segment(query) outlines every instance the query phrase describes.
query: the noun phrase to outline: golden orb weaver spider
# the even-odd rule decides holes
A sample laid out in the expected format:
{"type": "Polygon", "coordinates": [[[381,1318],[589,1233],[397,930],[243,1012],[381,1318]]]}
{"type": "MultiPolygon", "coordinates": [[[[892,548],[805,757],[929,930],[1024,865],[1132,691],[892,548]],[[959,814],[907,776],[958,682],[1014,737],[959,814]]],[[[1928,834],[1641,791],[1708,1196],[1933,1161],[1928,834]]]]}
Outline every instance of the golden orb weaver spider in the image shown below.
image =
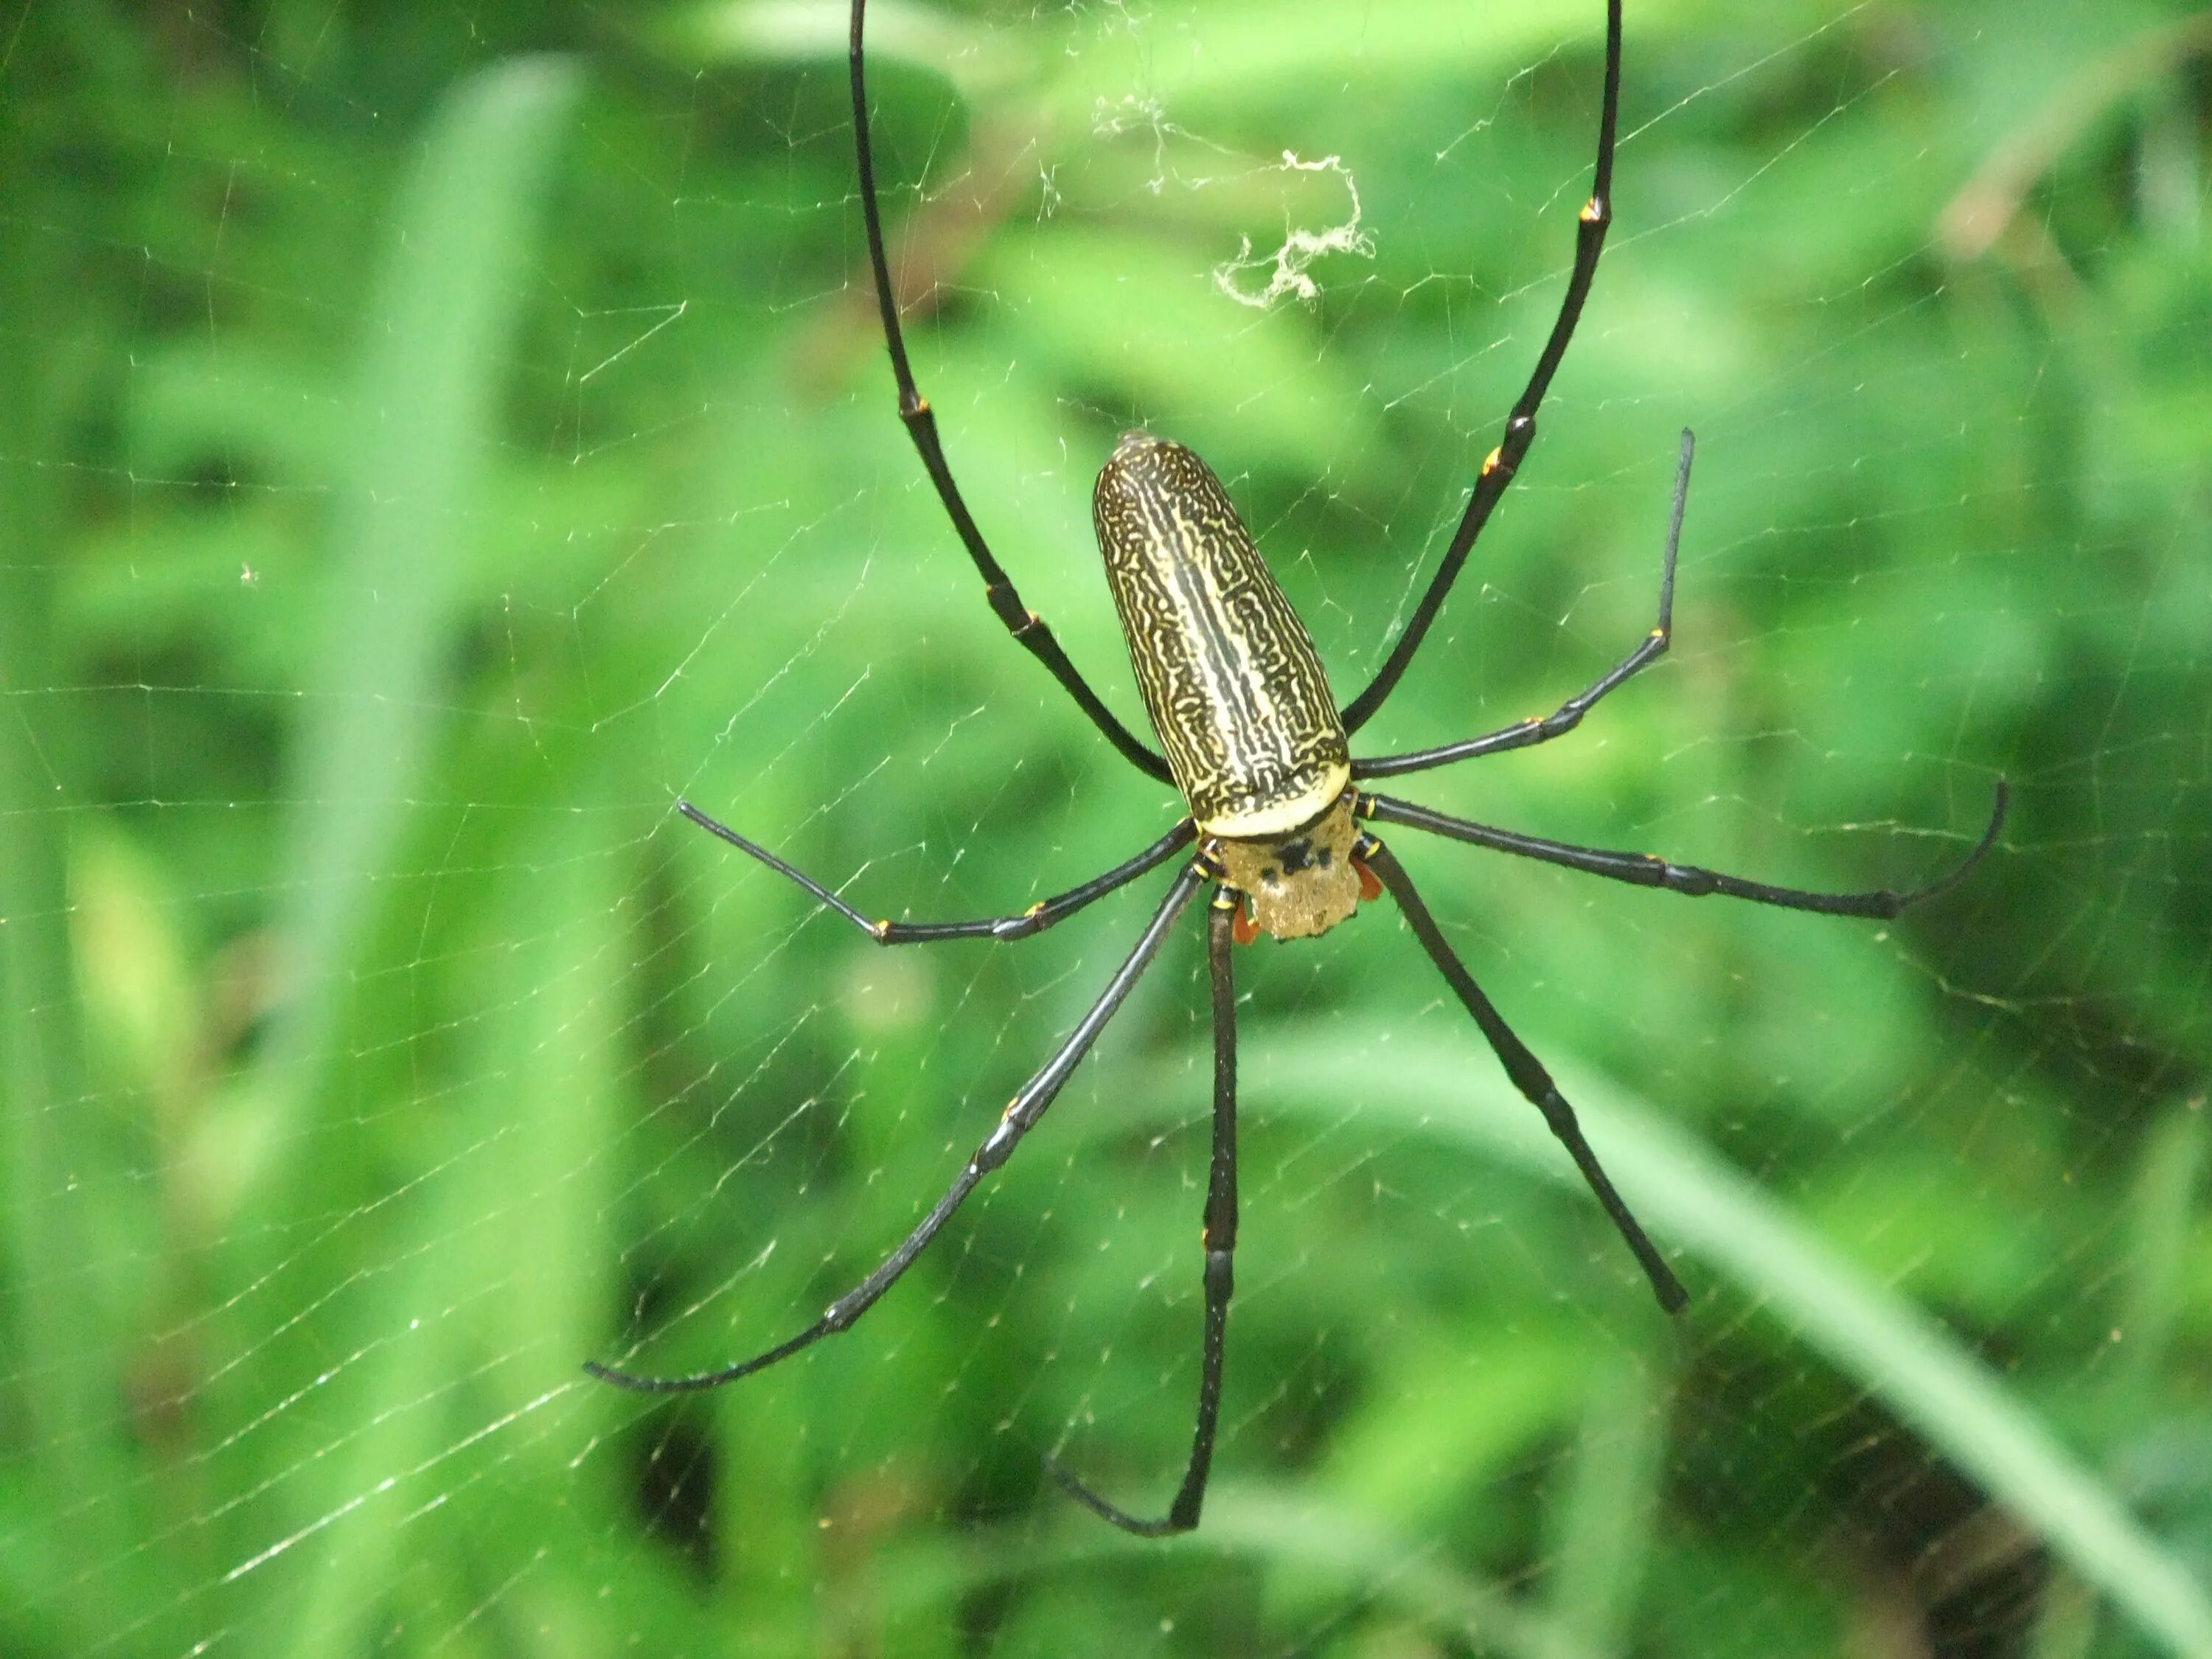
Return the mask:
{"type": "Polygon", "coordinates": [[[1214,1042],[1212,1154],[1203,1219],[1205,1307],[1199,1401],[1187,1468],[1165,1516],[1146,1520],[1121,1510],[1051,1459],[1047,1467],[1070,1495],[1115,1527],[1146,1537],[1188,1531],[1198,1523],[1215,1447],[1237,1224],[1234,944],[1320,935],[1387,891],[1518,1090],[1541,1113],[1671,1314],[1685,1308],[1688,1294],[1612,1185],[1548,1072],[1508,1026],[1445,939],[1402,866],[1362,822],[1388,823],[1629,883],[1825,914],[1886,919],[1955,886],[1996,844],[2008,802],[2002,781],[1979,842],[1951,871],[1917,890],[1826,894],[1771,885],[1641,854],[1580,847],[1457,819],[1360,788],[1359,783],[1547,742],[1574,729],[1593,706],[1666,652],[1693,441],[1684,431],[1666,540],[1656,625],[1616,665],[1549,714],[1439,748],[1354,760],[1347,740],[1382,707],[1420,646],[1479,535],[1534,441],[1537,411],[1576,329],[1609,225],[1621,55],[1622,0],[1607,0],[1602,103],[1591,194],[1579,217],[1574,261],[1559,313],[1498,445],[1486,459],[1437,570],[1371,683],[1340,710],[1313,646],[1212,471],[1189,450],[1138,430],[1125,434],[1098,477],[1093,510],[1103,558],[1144,704],[1165,753],[1146,745],[1104,706],[997,562],[959,492],[908,363],[885,252],[869,134],[863,47],[866,0],[853,0],[848,70],[858,179],[874,287],[902,422],[996,615],[1137,770],[1180,789],[1191,812],[1146,849],[1090,881],[1010,917],[940,923],[871,921],[826,887],[685,801],[683,815],[785,877],[884,945],[1031,937],[1196,845],[1133,947],[1080,1023],[1013,1098],[937,1204],[878,1268],[799,1334],[738,1364],[696,1375],[656,1378],[587,1363],[590,1375],[624,1389],[659,1394],[710,1390],[765,1369],[852,1325],[899,1279],[987,1175],[1007,1161],[1133,988],[1193,896],[1210,885],[1207,945],[1214,1042]]]}

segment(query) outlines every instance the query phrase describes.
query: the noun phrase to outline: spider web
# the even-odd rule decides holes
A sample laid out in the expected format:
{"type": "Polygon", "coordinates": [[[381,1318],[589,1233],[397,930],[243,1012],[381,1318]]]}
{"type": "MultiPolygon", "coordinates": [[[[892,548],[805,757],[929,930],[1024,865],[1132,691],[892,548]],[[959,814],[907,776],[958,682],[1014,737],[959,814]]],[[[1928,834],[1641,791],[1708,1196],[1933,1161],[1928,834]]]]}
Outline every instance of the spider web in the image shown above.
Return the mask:
{"type": "MultiPolygon", "coordinates": [[[[882,951],[672,811],[689,798],[881,916],[1011,915],[1136,851],[1176,817],[996,625],[896,422],[865,273],[836,7],[767,3],[565,12],[472,0],[451,8],[17,10],[5,30],[4,601],[7,1334],[0,1379],[0,1647],[23,1655],[621,1652],[2060,1656],[2212,1651],[2212,1236],[2203,1218],[2212,843],[2205,27],[2179,6],[1631,6],[1615,231],[1535,447],[1414,668],[1357,751],[1438,744],[1557,707],[1650,628],[1678,429],[1699,438],[1670,656],[1554,745],[1401,781],[1390,792],[1487,822],[1820,888],[1911,885],[1963,855],[2005,776],[2014,805],[2000,852],[1957,894],[1887,927],[1637,891],[1399,832],[1390,840],[1499,1007],[1553,1067],[1694,1297],[1673,1324],[1387,908],[1314,943],[1241,951],[1243,1223],[1216,1484],[1194,1539],[1139,1544],[1076,1511],[1040,1473],[1050,1454],[1143,1513],[1173,1491],[1196,1393],[1209,1045],[1198,926],[1189,921],[1023,1150],[855,1331],[704,1400],[645,1400],[583,1379],[586,1357],[664,1374],[727,1364],[805,1327],[904,1235],[1127,952],[1164,874],[1030,942],[882,951]]],[[[969,502],[1024,596],[1125,719],[1139,713],[1087,526],[1090,479],[1125,425],[1188,441],[1223,475],[1348,698],[1412,608],[1559,303],[1596,116],[1599,7],[1595,4],[884,6],[871,24],[879,163],[917,371],[969,502]]]]}

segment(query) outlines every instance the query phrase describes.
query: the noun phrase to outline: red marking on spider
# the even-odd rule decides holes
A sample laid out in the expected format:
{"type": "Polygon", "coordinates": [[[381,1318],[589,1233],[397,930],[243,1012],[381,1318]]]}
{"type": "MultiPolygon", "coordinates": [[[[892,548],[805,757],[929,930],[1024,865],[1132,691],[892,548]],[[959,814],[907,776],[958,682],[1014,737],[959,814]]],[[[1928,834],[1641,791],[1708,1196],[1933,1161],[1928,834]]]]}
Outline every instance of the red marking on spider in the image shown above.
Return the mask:
{"type": "Polygon", "coordinates": [[[1359,880],[1362,902],[1373,902],[1382,897],[1384,889],[1380,878],[1363,862],[1354,860],[1354,867],[1359,880]]]}
{"type": "Polygon", "coordinates": [[[1235,911],[1232,924],[1232,936],[1235,943],[1241,945],[1252,944],[1260,937],[1260,929],[1253,915],[1249,897],[1241,897],[1235,911]]]}

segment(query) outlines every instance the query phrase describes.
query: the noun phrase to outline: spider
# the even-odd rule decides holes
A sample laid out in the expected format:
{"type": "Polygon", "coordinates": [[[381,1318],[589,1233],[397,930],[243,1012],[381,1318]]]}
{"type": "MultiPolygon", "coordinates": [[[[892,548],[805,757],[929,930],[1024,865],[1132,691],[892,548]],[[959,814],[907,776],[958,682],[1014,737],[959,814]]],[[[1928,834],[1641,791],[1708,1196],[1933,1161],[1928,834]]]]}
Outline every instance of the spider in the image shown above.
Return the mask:
{"type": "Polygon", "coordinates": [[[1210,887],[1206,935],[1213,1030],[1212,1150],[1202,1227],[1204,1310],[1200,1380],[1191,1448],[1180,1486],[1164,1516],[1143,1519],[1109,1502],[1052,1458],[1046,1467],[1071,1496],[1112,1525],[1144,1537],[1182,1533],[1197,1526],[1214,1453],[1237,1227],[1234,945],[1321,935],[1387,892],[1521,1094],[1539,1109],[1670,1314],[1686,1306],[1687,1292],[1611,1183],[1551,1076],[1500,1014],[1449,945],[1400,860],[1364,823],[1389,823],[1639,885],[1831,915],[1887,919],[1959,884],[1996,844],[2008,802],[2002,781],[1981,839],[1950,871],[1917,890],[1824,894],[1767,884],[1638,854],[1577,846],[1455,818],[1363,787],[1367,782],[1548,742],[1573,730],[1594,706],[1666,652],[1694,438],[1683,432],[1653,628],[1618,664],[1548,715],[1419,752],[1353,759],[1347,740],[1376,713],[1405,672],[1535,435],[1537,412],[1582,314],[1609,223],[1621,53],[1622,0],[1607,0],[1602,100],[1591,194],[1579,217],[1573,264],[1559,311],[1528,382],[1480,471],[1438,568],[1370,684],[1340,708],[1308,634],[1269,573],[1215,474],[1190,450],[1140,430],[1124,434],[1097,481],[1093,513],[1103,562],[1145,708],[1165,753],[1151,749],[1108,709],[999,565],[963,499],[908,363],[885,252],[870,143],[863,48],[866,0],[853,0],[848,68],[859,185],[873,284],[902,422],[997,617],[1136,769],[1180,790],[1190,811],[1150,847],[1091,880],[1006,918],[926,923],[871,921],[823,884],[684,800],[684,817],[795,884],[882,945],[1030,938],[1194,847],[1133,948],[1075,1030],[1018,1092],[939,1201],[883,1263],[804,1330],[747,1360],[701,1374],[657,1378],[588,1363],[590,1375],[625,1389],[660,1394],[713,1389],[762,1370],[849,1328],[902,1276],[983,1179],[1009,1159],[1126,1000],[1192,900],[1210,887]]]}

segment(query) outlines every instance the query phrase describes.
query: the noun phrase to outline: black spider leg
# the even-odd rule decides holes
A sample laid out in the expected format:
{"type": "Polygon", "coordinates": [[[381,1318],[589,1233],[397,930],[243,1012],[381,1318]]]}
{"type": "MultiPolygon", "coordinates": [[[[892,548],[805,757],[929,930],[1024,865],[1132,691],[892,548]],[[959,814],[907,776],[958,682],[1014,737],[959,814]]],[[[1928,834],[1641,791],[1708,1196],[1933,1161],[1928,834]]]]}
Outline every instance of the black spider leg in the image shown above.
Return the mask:
{"type": "Polygon", "coordinates": [[[1602,103],[1591,196],[1579,216],[1574,261],[1559,313],[1528,381],[1509,416],[1501,441],[1483,464],[1467,508],[1432,580],[1383,665],[1365,689],[1345,707],[1341,717],[1346,733],[1355,732],[1378,710],[1411,662],[1485,525],[1534,439],[1536,414],[1568,347],[1586,301],[1611,219],[1611,179],[1617,133],[1622,21],[1621,0],[1608,0],[1602,103]]]}
{"type": "Polygon", "coordinates": [[[671,1378],[641,1376],[588,1361],[583,1369],[595,1378],[632,1391],[660,1394],[707,1391],[757,1372],[850,1327],[897,1281],[987,1174],[1006,1163],[1027,1132],[1037,1122],[1153,960],[1171,925],[1201,884],[1218,877],[1209,863],[1196,860],[1178,875],[1136,945],[1086,1015],[1047,1064],[1026,1083],[1005,1109],[1000,1121],[979,1146],[951,1186],[902,1243],[860,1285],[831,1304],[820,1319],[800,1333],[750,1359],[720,1370],[671,1378]]]}
{"type": "Polygon", "coordinates": [[[1552,1131],[1577,1165],[1589,1187],[1643,1268],[1662,1309],[1673,1315],[1687,1305],[1687,1292],[1619,1194],[1583,1135],[1573,1109],[1559,1091],[1548,1072],[1505,1023],[1450,947],[1401,865],[1379,839],[1363,834],[1355,855],[1376,874],[1395,898],[1415,936],[1477,1024],[1516,1090],[1540,1109],[1552,1131]]]}
{"type": "Polygon", "coordinates": [[[1598,702],[1667,652],[1670,644],[1677,558],[1694,447],[1693,434],[1686,428],[1681,435],[1679,464],[1666,542],[1656,623],[1639,644],[1597,681],[1565,702],[1550,716],[1529,719],[1480,737],[1425,750],[1352,763],[1354,780],[1406,775],[1487,754],[1543,744],[1572,731],[1598,702]]]}
{"type": "Polygon", "coordinates": [[[866,0],[854,0],[850,16],[849,65],[858,178],[867,244],[884,337],[897,386],[899,414],[958,536],[985,582],[989,606],[1012,635],[1047,668],[1099,730],[1129,762],[1147,775],[1166,783],[1174,781],[1166,758],[1141,742],[1103,702],[1065,654],[1045,621],[1026,608],[971,516],[944,455],[931,405],[918,392],[908,362],[886,255],[875,179],[865,84],[863,40],[866,0]]]}
{"type": "Polygon", "coordinates": [[[1212,1139],[1208,1187],[1202,1229],[1205,1304],[1202,1367],[1192,1445],[1183,1479],[1165,1516],[1153,1521],[1137,1518],[1099,1496],[1054,1458],[1046,1459],[1047,1469],[1069,1495],[1114,1526],[1141,1537],[1160,1537],[1195,1528],[1206,1492],[1216,1438],[1237,1223],[1236,1006],[1231,961],[1232,928],[1241,896],[1224,888],[1217,890],[1209,914],[1208,951],[1214,1041],[1212,1139]]]}
{"type": "Polygon", "coordinates": [[[1403,825],[1446,837],[1643,886],[1660,888],[1694,896],[1717,893],[1771,906],[1831,915],[1891,920],[1908,908],[1941,896],[1965,879],[1994,847],[2004,822],[2008,802],[2008,785],[1998,780],[1991,816],[1979,840],[1965,858],[1942,875],[1917,889],[1844,893],[1810,891],[1751,881],[1692,866],[1676,865],[1650,854],[1583,848],[1455,818],[1395,799],[1362,793],[1356,811],[1362,816],[1403,825]]]}
{"type": "Polygon", "coordinates": [[[1035,904],[1018,915],[953,922],[919,923],[869,921],[839,896],[786,861],[684,800],[678,801],[678,811],[699,826],[791,880],[882,945],[893,945],[982,937],[1007,941],[1031,937],[1168,860],[1193,840],[1196,830],[1188,817],[1142,852],[1078,887],[1035,904]]]}

